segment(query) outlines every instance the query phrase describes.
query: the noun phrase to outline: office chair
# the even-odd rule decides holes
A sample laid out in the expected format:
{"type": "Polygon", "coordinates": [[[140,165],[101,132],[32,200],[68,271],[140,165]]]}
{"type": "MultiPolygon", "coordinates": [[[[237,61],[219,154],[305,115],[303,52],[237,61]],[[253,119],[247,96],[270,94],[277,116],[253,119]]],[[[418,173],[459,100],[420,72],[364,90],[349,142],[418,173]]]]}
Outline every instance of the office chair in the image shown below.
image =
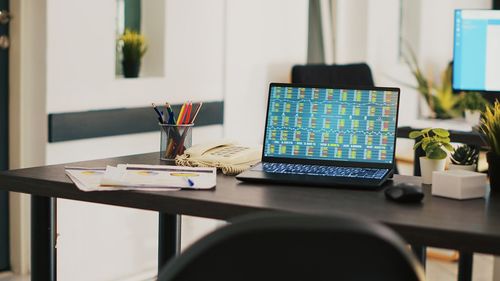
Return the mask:
{"type": "Polygon", "coordinates": [[[424,271],[400,238],[388,228],[376,223],[351,218],[335,217],[318,217],[287,214],[268,214],[251,217],[231,224],[213,232],[197,242],[179,256],[170,261],[159,275],[158,281],[215,280],[219,281],[250,280],[332,280],[344,281],[354,280],[387,281],[411,281],[424,280],[424,271]]]}
{"type": "Polygon", "coordinates": [[[299,83],[315,85],[330,86],[357,86],[370,87],[375,86],[370,68],[366,63],[357,63],[359,64],[331,65],[320,64],[300,65],[295,65],[292,69],[292,83],[299,83]]]}

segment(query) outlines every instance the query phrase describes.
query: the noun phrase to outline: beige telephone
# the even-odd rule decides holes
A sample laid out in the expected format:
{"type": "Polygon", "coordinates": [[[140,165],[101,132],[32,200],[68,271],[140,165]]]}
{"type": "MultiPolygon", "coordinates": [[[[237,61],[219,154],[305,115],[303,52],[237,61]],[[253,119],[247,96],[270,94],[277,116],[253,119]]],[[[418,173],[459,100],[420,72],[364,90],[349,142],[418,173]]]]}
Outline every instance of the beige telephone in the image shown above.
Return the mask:
{"type": "Polygon", "coordinates": [[[224,174],[235,175],[249,168],[260,161],[262,152],[261,149],[247,147],[238,145],[234,142],[226,140],[221,140],[194,146],[185,150],[184,154],[176,157],[176,164],[184,166],[207,166],[221,168],[224,174]]]}

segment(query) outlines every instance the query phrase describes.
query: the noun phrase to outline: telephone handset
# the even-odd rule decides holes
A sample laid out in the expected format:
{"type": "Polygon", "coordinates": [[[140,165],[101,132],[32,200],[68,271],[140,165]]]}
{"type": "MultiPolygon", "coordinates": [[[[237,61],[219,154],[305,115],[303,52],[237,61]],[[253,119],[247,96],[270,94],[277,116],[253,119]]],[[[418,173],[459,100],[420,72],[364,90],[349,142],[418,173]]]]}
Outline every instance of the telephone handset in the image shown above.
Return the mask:
{"type": "Polygon", "coordinates": [[[177,156],[176,161],[176,165],[193,166],[209,166],[221,168],[224,174],[237,174],[249,168],[260,161],[261,155],[261,149],[247,147],[238,145],[235,142],[224,140],[197,145],[190,148],[186,149],[183,155],[177,156]]]}

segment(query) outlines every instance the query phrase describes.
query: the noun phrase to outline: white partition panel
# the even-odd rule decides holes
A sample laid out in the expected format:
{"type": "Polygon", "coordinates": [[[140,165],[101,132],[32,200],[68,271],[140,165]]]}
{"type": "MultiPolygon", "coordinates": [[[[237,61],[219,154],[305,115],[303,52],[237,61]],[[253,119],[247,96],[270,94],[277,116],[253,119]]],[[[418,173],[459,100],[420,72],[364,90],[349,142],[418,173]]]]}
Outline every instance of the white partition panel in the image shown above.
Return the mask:
{"type": "Polygon", "coordinates": [[[302,64],[306,63],[307,53],[308,1],[304,0],[228,0],[227,7],[226,42],[225,117],[225,134],[229,137],[244,143],[253,144],[262,143],[266,103],[269,82],[290,82],[291,67],[295,64],[302,64]]]}

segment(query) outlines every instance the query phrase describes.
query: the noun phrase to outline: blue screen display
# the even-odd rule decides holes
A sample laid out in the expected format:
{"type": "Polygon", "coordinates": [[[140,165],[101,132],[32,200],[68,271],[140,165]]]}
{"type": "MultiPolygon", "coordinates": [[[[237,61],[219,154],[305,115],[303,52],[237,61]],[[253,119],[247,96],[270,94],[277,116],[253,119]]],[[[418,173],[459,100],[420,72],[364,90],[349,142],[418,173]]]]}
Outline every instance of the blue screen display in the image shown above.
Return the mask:
{"type": "Polygon", "coordinates": [[[456,10],[454,24],[454,45],[453,84],[453,88],[457,90],[500,91],[500,11],[490,10],[456,10]]]}
{"type": "Polygon", "coordinates": [[[270,96],[264,146],[264,156],[272,157],[363,162],[392,163],[394,154],[395,133],[397,124],[398,91],[332,89],[320,88],[287,87],[273,85],[270,90],[270,96]]]}

